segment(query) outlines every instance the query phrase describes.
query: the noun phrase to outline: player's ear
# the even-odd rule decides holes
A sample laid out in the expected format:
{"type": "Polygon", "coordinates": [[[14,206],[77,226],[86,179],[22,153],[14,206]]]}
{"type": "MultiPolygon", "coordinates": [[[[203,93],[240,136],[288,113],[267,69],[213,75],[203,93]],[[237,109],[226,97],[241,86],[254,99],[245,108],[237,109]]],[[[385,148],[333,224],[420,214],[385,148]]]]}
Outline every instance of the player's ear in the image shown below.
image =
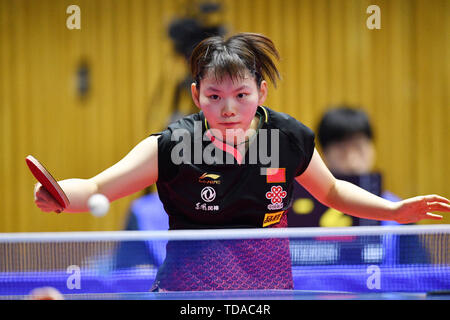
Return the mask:
{"type": "Polygon", "coordinates": [[[200,107],[199,98],[200,91],[195,82],[194,81],[191,85],[191,92],[192,98],[196,106],[201,109],[200,107]]]}
{"type": "Polygon", "coordinates": [[[260,86],[259,85],[259,90],[258,94],[259,96],[258,105],[263,105],[267,97],[268,89],[267,82],[264,80],[262,80],[260,86]]]}

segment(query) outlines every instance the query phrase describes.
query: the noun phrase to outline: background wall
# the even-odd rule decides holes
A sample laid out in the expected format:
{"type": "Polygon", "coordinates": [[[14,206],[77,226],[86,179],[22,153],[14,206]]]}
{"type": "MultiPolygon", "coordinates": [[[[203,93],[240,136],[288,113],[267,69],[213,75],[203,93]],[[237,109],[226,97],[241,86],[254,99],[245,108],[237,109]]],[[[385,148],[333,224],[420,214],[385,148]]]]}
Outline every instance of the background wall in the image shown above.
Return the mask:
{"type": "MultiPolygon", "coordinates": [[[[170,115],[175,83],[186,73],[183,59],[177,56],[167,35],[167,27],[172,19],[185,13],[187,5],[193,6],[196,1],[156,0],[0,0],[0,232],[95,230],[117,230],[124,226],[126,213],[130,203],[139,194],[114,202],[109,213],[105,218],[95,218],[87,214],[65,214],[43,213],[35,207],[33,200],[34,179],[27,170],[24,159],[30,153],[44,163],[58,179],[91,177],[121,159],[132,147],[149,134],[164,128],[170,115]],[[81,98],[76,91],[76,71],[82,63],[90,67],[91,89],[87,96],[81,98]],[[66,8],[73,3],[81,8],[81,30],[69,30],[66,26],[66,8]]],[[[369,1],[353,0],[304,1],[300,0],[228,0],[221,2],[224,10],[214,18],[225,23],[229,32],[247,31],[264,33],[274,41],[283,57],[279,65],[283,78],[277,89],[271,87],[267,104],[278,111],[287,112],[314,129],[322,113],[330,105],[344,102],[363,106],[372,119],[376,134],[377,166],[385,175],[385,187],[403,198],[433,192],[450,198],[450,132],[449,96],[450,56],[450,2],[445,0],[420,1],[416,0],[369,1]],[[366,26],[366,7],[376,3],[381,9],[381,30],[369,30],[366,26]]],[[[183,110],[191,110],[190,101],[186,98],[183,110]]],[[[448,214],[445,223],[450,223],[448,214]]]]}

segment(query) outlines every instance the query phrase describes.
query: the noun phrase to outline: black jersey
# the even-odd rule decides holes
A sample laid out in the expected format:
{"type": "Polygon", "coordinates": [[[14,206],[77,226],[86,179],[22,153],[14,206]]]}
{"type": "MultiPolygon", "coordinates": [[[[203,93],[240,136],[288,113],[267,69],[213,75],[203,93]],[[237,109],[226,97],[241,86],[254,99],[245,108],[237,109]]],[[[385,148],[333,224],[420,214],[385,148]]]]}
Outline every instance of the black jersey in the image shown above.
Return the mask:
{"type": "MultiPolygon", "coordinates": [[[[314,149],[314,133],[301,123],[288,115],[274,111],[266,107],[258,107],[257,114],[260,118],[260,127],[244,148],[227,146],[210,132],[207,121],[202,112],[184,118],[170,125],[167,130],[159,133],[158,146],[158,163],[159,175],[157,185],[160,198],[169,216],[170,229],[287,227],[286,211],[292,202],[294,178],[304,172],[310,162],[314,149]]],[[[221,290],[292,289],[293,283],[288,239],[254,239],[248,240],[187,241],[169,241],[166,248],[166,259],[158,271],[154,287],[172,291],[221,290]]]]}
{"type": "Polygon", "coordinates": [[[169,216],[170,229],[229,228],[247,228],[271,226],[281,221],[282,213],[288,209],[291,204],[294,178],[302,173],[307,168],[314,150],[314,133],[304,125],[289,115],[274,111],[266,107],[259,107],[257,111],[261,118],[260,128],[249,143],[248,150],[243,154],[236,148],[223,144],[208,133],[208,124],[202,112],[188,116],[170,125],[167,130],[161,132],[158,141],[158,179],[157,186],[160,198],[169,216]],[[207,163],[209,153],[216,158],[213,163],[207,163]],[[180,153],[183,158],[180,164],[180,153]]]}

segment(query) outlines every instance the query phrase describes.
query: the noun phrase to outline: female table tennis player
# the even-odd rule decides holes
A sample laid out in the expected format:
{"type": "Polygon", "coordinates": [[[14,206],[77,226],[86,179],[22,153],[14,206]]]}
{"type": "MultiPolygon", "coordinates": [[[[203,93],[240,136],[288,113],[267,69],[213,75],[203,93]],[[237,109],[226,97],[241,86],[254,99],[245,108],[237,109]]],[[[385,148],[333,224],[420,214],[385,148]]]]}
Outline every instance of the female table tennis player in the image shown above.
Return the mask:
{"type": "MultiPolygon", "coordinates": [[[[376,196],[350,183],[335,179],[323,162],[315,147],[313,132],[300,122],[286,114],[277,112],[263,105],[268,93],[267,79],[275,84],[279,74],[273,59],[279,57],[272,41],[263,35],[244,33],[227,38],[215,37],[204,40],[194,49],[190,61],[192,75],[195,80],[191,87],[192,99],[201,112],[186,117],[170,125],[166,130],[148,137],[141,142],[116,164],[90,179],[70,179],[59,182],[71,202],[65,212],[86,212],[88,197],[99,192],[112,201],[131,194],[155,183],[169,218],[170,229],[287,227],[286,211],[291,203],[294,178],[321,202],[342,212],[362,218],[380,220],[392,220],[402,223],[412,223],[424,219],[442,219],[432,211],[450,211],[449,200],[436,195],[421,196],[393,203],[376,196]],[[253,156],[262,154],[270,155],[270,162],[253,156]]],[[[196,244],[180,241],[168,243],[166,260],[160,268],[153,289],[158,290],[273,289],[293,289],[288,243],[282,239],[240,241],[200,241],[196,244]]],[[[47,212],[62,209],[38,184],[35,193],[35,201],[38,207],[47,212]]]]}

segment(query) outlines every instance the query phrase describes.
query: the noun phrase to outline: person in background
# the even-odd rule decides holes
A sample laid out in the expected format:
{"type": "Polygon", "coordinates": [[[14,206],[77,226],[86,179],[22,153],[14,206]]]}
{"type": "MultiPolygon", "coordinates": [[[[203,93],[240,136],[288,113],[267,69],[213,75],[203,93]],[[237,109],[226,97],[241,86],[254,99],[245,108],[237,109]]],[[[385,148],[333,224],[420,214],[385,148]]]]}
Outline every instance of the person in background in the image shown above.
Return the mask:
{"type": "MultiPolygon", "coordinates": [[[[392,193],[382,189],[382,174],[373,170],[376,156],[373,130],[368,116],[362,109],[345,105],[339,105],[328,109],[321,118],[316,129],[318,141],[321,147],[323,160],[333,175],[343,180],[353,183],[370,192],[387,200],[394,202],[402,200],[392,193]]],[[[288,216],[290,227],[337,227],[397,224],[393,221],[377,221],[349,216],[328,207],[318,201],[304,188],[299,184],[294,184],[295,200],[288,216]]]]}
{"type": "MultiPolygon", "coordinates": [[[[374,166],[376,159],[376,153],[374,139],[374,132],[367,114],[363,109],[346,105],[340,105],[330,109],[325,113],[320,121],[317,129],[319,142],[322,148],[323,159],[327,166],[334,175],[344,177],[369,175],[374,172],[374,166]]],[[[413,257],[408,253],[408,250],[401,250],[401,248],[413,247],[418,248],[422,247],[419,240],[416,236],[405,236],[401,237],[393,236],[386,236],[384,239],[384,246],[386,249],[386,262],[414,263],[427,262],[427,257],[426,250],[416,250],[413,257]]],[[[383,188],[380,195],[384,199],[394,202],[401,201],[401,198],[389,191],[383,188]]],[[[399,225],[396,221],[381,221],[381,225],[399,225]]]]}
{"type": "MultiPolygon", "coordinates": [[[[318,125],[318,139],[323,151],[322,153],[324,161],[332,173],[336,175],[347,176],[365,175],[373,172],[376,156],[374,141],[374,133],[368,115],[361,109],[344,105],[330,109],[324,114],[318,125]]],[[[388,200],[396,202],[401,200],[398,196],[386,190],[382,190],[381,197],[388,200]]]]}

